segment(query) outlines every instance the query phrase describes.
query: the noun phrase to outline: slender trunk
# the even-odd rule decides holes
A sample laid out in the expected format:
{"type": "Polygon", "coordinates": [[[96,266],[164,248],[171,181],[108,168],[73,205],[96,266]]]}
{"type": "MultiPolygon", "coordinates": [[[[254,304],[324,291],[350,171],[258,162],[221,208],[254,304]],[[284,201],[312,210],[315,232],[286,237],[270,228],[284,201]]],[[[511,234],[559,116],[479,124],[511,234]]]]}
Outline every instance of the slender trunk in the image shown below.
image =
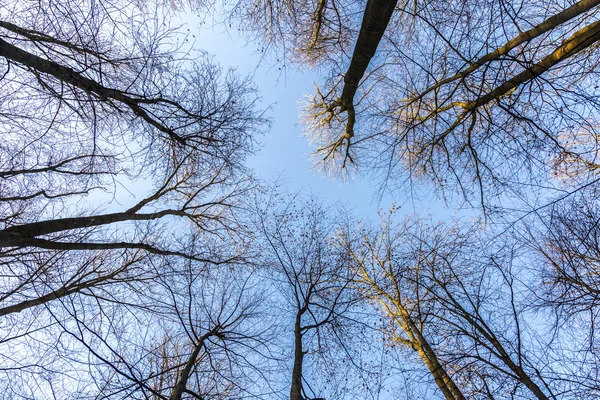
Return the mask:
{"type": "Polygon", "coordinates": [[[550,54],[537,63],[532,65],[525,70],[481,97],[466,104],[466,109],[471,110],[484,105],[503,96],[520,85],[538,77],[551,68],[574,55],[600,41],[600,21],[596,21],[575,32],[570,38],[566,40],[550,54]]]}
{"type": "Polygon", "coordinates": [[[0,308],[0,316],[4,316],[9,314],[21,312],[25,310],[39,305],[44,304],[49,302],[69,295],[82,289],[79,288],[70,288],[64,287],[39,297],[35,299],[23,301],[19,303],[13,305],[0,308]]]}
{"type": "Polygon", "coordinates": [[[181,400],[183,394],[187,389],[187,383],[190,377],[192,370],[201,350],[204,346],[204,342],[211,336],[215,335],[219,330],[221,326],[216,326],[210,331],[200,337],[197,344],[196,344],[192,353],[188,359],[184,368],[179,375],[178,380],[174,389],[171,395],[170,400],[181,400]]]}
{"type": "Polygon", "coordinates": [[[23,301],[13,305],[0,308],[0,316],[8,315],[8,314],[21,312],[27,309],[50,302],[57,299],[68,296],[74,293],[80,292],[85,289],[93,287],[102,284],[111,279],[121,271],[114,272],[115,273],[79,284],[63,287],[41,296],[35,299],[23,301]]]}
{"type": "Polygon", "coordinates": [[[302,342],[301,317],[302,313],[300,311],[296,314],[296,318],[294,328],[294,361],[292,375],[292,380],[290,392],[290,400],[303,400],[302,389],[303,360],[304,354],[302,342]]]}
{"type": "Polygon", "coordinates": [[[94,80],[87,77],[71,68],[28,52],[0,38],[0,56],[30,69],[52,76],[60,81],[77,88],[89,94],[92,94],[101,101],[105,102],[110,99],[117,101],[125,105],[136,115],[160,131],[165,133],[181,144],[185,144],[185,140],[161,122],[154,118],[145,110],[139,105],[152,100],[134,97],[122,91],[106,87],[94,80]]]}
{"type": "Polygon", "coordinates": [[[529,376],[523,369],[520,365],[518,365],[513,361],[505,350],[500,343],[496,339],[492,343],[496,349],[500,352],[500,358],[505,365],[512,371],[517,375],[519,381],[524,385],[535,395],[538,400],[549,400],[549,399],[540,388],[529,376]]]}
{"type": "Polygon", "coordinates": [[[484,336],[498,353],[497,355],[500,360],[516,375],[518,380],[532,392],[538,400],[550,400],[541,389],[531,378],[520,365],[514,362],[502,344],[488,326],[482,320],[483,326],[471,318],[467,315],[466,320],[478,331],[484,336]]]}
{"type": "Polygon", "coordinates": [[[87,228],[126,221],[140,221],[158,219],[168,215],[180,215],[184,213],[177,210],[165,210],[153,213],[140,214],[129,211],[124,212],[92,216],[67,218],[43,221],[9,227],[0,231],[0,247],[6,247],[30,245],[35,237],[68,230],[87,228]]]}
{"type": "Polygon", "coordinates": [[[538,400],[550,400],[537,384],[531,378],[523,368],[513,360],[493,331],[478,314],[473,315],[463,308],[461,304],[454,297],[447,289],[446,291],[448,298],[454,303],[458,317],[464,320],[484,337],[478,339],[486,348],[485,340],[497,351],[496,356],[516,375],[518,380],[530,390],[538,400]]]}

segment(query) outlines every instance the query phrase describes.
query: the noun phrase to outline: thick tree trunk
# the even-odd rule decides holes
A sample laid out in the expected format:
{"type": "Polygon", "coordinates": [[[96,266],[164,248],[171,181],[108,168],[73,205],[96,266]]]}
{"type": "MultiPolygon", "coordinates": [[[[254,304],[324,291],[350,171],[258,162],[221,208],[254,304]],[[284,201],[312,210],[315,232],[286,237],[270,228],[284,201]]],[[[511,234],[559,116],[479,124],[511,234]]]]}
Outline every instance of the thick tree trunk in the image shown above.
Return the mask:
{"type": "Polygon", "coordinates": [[[402,309],[404,322],[410,330],[410,334],[416,343],[416,348],[419,355],[432,375],[439,389],[440,389],[446,400],[465,400],[464,396],[445,369],[438,360],[436,355],[426,339],[405,310],[402,309]]]}
{"type": "Polygon", "coordinates": [[[533,28],[523,32],[513,38],[500,47],[488,53],[471,63],[464,69],[452,76],[448,78],[441,80],[420,93],[417,98],[421,98],[432,91],[448,83],[462,79],[478,69],[488,62],[496,60],[505,55],[515,48],[540,36],[554,29],[558,26],[600,5],[600,0],[583,0],[554,15],[533,28]]]}
{"type": "Polygon", "coordinates": [[[368,0],[363,17],[360,30],[349,67],[344,77],[344,85],[340,99],[338,101],[344,111],[348,113],[348,118],[346,128],[346,135],[350,137],[354,136],[353,128],[355,122],[354,99],[359,84],[365,73],[367,68],[377,49],[390,20],[397,3],[397,0],[368,0]]]}
{"type": "Polygon", "coordinates": [[[135,213],[123,212],[121,213],[115,213],[92,216],[66,218],[42,221],[26,224],[13,226],[0,231],[0,247],[11,246],[19,246],[22,242],[35,237],[75,229],[87,228],[135,219],[135,213]]]}
{"type": "Polygon", "coordinates": [[[195,347],[184,368],[179,377],[179,379],[171,396],[169,400],[181,400],[183,393],[186,391],[187,383],[193,367],[201,349],[202,349],[203,345],[203,340],[201,340],[195,347]]]}
{"type": "Polygon", "coordinates": [[[126,221],[147,221],[161,218],[168,215],[179,215],[184,214],[180,211],[176,210],[165,210],[153,213],[140,214],[130,211],[92,216],[67,218],[43,221],[20,225],[13,226],[0,231],[0,247],[13,247],[34,245],[36,237],[69,230],[85,228],[111,224],[126,221]]]}
{"type": "Polygon", "coordinates": [[[368,0],[361,25],[359,35],[353,53],[352,59],[344,78],[344,87],[342,92],[341,101],[344,106],[348,107],[353,105],[353,100],[360,81],[364,75],[370,61],[375,54],[378,46],[389,23],[397,2],[396,0],[368,0]]]}

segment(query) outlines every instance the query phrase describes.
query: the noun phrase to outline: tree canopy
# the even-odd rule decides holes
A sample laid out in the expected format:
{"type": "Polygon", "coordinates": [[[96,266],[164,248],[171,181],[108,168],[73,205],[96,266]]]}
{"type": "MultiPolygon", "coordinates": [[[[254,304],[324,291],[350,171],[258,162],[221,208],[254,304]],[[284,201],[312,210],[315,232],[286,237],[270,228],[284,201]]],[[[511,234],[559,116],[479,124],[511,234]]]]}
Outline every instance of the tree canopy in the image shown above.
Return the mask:
{"type": "Polygon", "coordinates": [[[189,399],[468,399],[592,399],[600,396],[597,314],[600,310],[598,163],[600,1],[456,1],[240,0],[234,3],[124,0],[82,1],[6,1],[0,7],[0,398],[189,399]],[[253,177],[245,159],[259,148],[257,137],[270,126],[251,80],[220,68],[209,55],[185,45],[186,34],[175,27],[179,9],[211,14],[241,31],[298,69],[312,68],[322,77],[303,111],[305,136],[313,143],[315,164],[336,175],[354,173],[379,177],[383,190],[402,199],[418,185],[432,186],[449,207],[464,201],[479,213],[473,219],[448,217],[439,223],[426,216],[406,215],[395,205],[377,221],[359,220],[349,210],[253,177]]]}
{"type": "Polygon", "coordinates": [[[597,143],[598,42],[597,1],[560,2],[466,1],[399,2],[385,1],[350,2],[342,0],[313,1],[274,1],[240,2],[241,15],[254,22],[251,33],[281,46],[292,61],[302,65],[319,66],[323,77],[311,102],[307,103],[304,117],[307,137],[315,143],[315,162],[335,174],[357,167],[364,173],[374,173],[390,188],[406,188],[406,184],[424,182],[432,184],[448,196],[460,195],[475,205],[490,208],[497,206],[496,195],[513,192],[513,199],[526,196],[533,186],[570,183],[580,184],[595,179],[597,143]]]}

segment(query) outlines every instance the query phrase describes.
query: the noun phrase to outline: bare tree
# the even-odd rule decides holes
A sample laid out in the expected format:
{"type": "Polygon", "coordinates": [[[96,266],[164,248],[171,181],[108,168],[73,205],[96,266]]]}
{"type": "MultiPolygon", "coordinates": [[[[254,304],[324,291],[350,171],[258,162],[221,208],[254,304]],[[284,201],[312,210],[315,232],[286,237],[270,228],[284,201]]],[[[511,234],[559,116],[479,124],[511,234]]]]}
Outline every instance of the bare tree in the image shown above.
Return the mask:
{"type": "Polygon", "coordinates": [[[362,243],[349,248],[359,268],[359,282],[382,314],[387,318],[390,345],[412,350],[423,362],[445,399],[478,398],[511,398],[518,397],[543,399],[587,397],[596,392],[598,381],[590,364],[574,355],[587,350],[587,359],[595,359],[595,349],[583,349],[562,335],[564,329],[550,333],[547,322],[550,315],[541,315],[531,307],[535,294],[528,282],[538,279],[538,275],[519,266],[519,260],[525,260],[514,243],[514,239],[504,240],[496,236],[494,244],[486,243],[486,236],[472,227],[462,228],[456,225],[429,225],[411,218],[397,227],[389,217],[378,230],[362,232],[362,243]],[[573,364],[579,365],[580,370],[570,369],[573,364]]]}
{"type": "Polygon", "coordinates": [[[588,312],[597,309],[600,291],[598,276],[599,249],[598,207],[595,193],[587,192],[560,204],[549,211],[548,225],[544,235],[536,235],[539,239],[536,248],[543,257],[546,267],[545,282],[548,286],[548,297],[555,305],[569,309],[571,313],[588,312]]]}
{"type": "Polygon", "coordinates": [[[353,272],[350,268],[350,259],[345,250],[338,245],[341,220],[336,222],[334,210],[323,207],[313,198],[304,199],[301,195],[288,198],[271,193],[267,200],[260,202],[261,212],[257,213],[257,225],[261,239],[264,243],[263,260],[289,306],[280,311],[284,316],[288,314],[293,321],[293,348],[290,392],[289,399],[300,400],[332,396],[342,398],[344,389],[349,391],[357,382],[345,382],[345,388],[335,393],[335,375],[318,376],[323,372],[334,369],[350,374],[348,367],[341,364],[339,359],[327,357],[328,353],[351,357],[353,347],[360,345],[362,335],[353,330],[358,326],[356,308],[359,300],[351,286],[353,272]],[[319,364],[334,362],[330,369],[319,364]],[[336,347],[341,347],[339,352],[333,351],[336,347]]]}
{"type": "Polygon", "coordinates": [[[306,134],[315,144],[316,163],[336,173],[356,165],[377,173],[393,188],[402,183],[432,182],[444,192],[455,192],[473,203],[490,209],[500,204],[495,195],[518,194],[514,199],[532,196],[531,187],[552,186],[551,174],[569,170],[594,180],[596,170],[598,105],[597,101],[598,45],[600,26],[595,19],[599,4],[597,0],[583,0],[569,3],[551,2],[438,1],[426,2],[364,1],[359,3],[336,0],[307,2],[274,0],[254,3],[239,2],[236,11],[255,24],[251,28],[292,55],[289,59],[322,67],[323,82],[305,108],[306,134]],[[320,48],[318,56],[310,56],[313,48],[320,48]]]}
{"type": "Polygon", "coordinates": [[[242,393],[268,393],[265,374],[269,371],[268,334],[269,326],[261,308],[262,298],[245,270],[211,272],[211,267],[187,260],[183,265],[160,265],[161,273],[145,284],[132,281],[125,291],[112,284],[101,295],[97,291],[93,296],[64,298],[46,308],[45,312],[38,313],[38,318],[48,316],[61,335],[55,341],[44,342],[44,336],[32,332],[27,335],[38,340],[37,353],[22,353],[23,339],[15,335],[11,342],[17,349],[3,352],[3,389],[17,396],[45,396],[52,391],[58,397],[76,396],[80,398],[143,398],[166,399],[199,398],[221,399],[242,397],[242,393]],[[27,361],[33,364],[17,368],[18,374],[10,368],[13,364],[27,361]],[[55,371],[44,382],[46,368],[55,371]],[[34,390],[31,385],[21,385],[24,380],[39,386],[34,390]],[[8,382],[18,375],[17,384],[8,382]]]}
{"type": "MultiPolygon", "coordinates": [[[[141,393],[162,398],[181,398],[183,390],[201,390],[195,367],[209,342],[218,347],[219,336],[236,326],[245,297],[234,307],[223,298],[223,314],[214,314],[185,340],[180,330],[174,337],[158,339],[158,323],[182,312],[181,308],[160,300],[162,278],[180,286],[185,278],[208,268],[232,268],[246,260],[247,239],[233,212],[254,184],[245,177],[244,157],[254,150],[254,137],[266,121],[256,107],[256,96],[248,81],[216,67],[207,55],[190,53],[182,44],[187,38],[168,27],[168,14],[148,2],[118,1],[5,3],[0,6],[0,128],[4,142],[0,145],[0,319],[2,326],[2,386],[12,397],[67,396],[143,397],[141,393]],[[164,360],[167,370],[151,375],[147,360],[159,359],[157,342],[182,348],[169,356],[180,357],[174,365],[164,360]],[[149,382],[164,375],[167,389],[152,387],[149,382]]],[[[227,376],[227,357],[234,352],[214,350],[222,355],[210,371],[227,376]]],[[[188,290],[188,298],[199,306],[201,296],[188,290]]]]}
{"type": "MultiPolygon", "coordinates": [[[[426,300],[421,298],[420,287],[410,288],[410,278],[406,279],[404,275],[410,274],[412,269],[418,275],[418,266],[410,267],[414,260],[418,262],[417,254],[421,253],[420,248],[410,249],[415,252],[400,255],[395,248],[397,242],[409,247],[407,239],[411,239],[410,234],[400,238],[389,229],[384,229],[380,235],[372,239],[364,239],[365,250],[350,250],[360,271],[359,282],[365,286],[369,297],[380,303],[384,313],[393,321],[392,325],[405,335],[395,335],[394,339],[416,351],[432,375],[436,384],[447,400],[462,399],[466,398],[448,371],[448,367],[439,358],[425,332],[425,324],[428,314],[432,312],[426,300]]],[[[421,252],[426,254],[426,249],[421,252]]]]}
{"type": "MultiPolygon", "coordinates": [[[[230,74],[219,83],[221,71],[202,56],[195,61],[175,48],[162,48],[161,43],[169,38],[169,32],[139,20],[148,15],[133,4],[117,1],[98,4],[77,4],[70,2],[55,6],[49,11],[41,5],[31,8],[9,3],[2,8],[0,60],[5,71],[1,80],[4,107],[2,115],[3,135],[7,138],[2,148],[2,183],[3,227],[0,240],[2,247],[35,247],[60,250],[126,248],[126,243],[58,243],[47,236],[89,228],[102,227],[124,221],[151,221],[170,216],[188,217],[200,227],[203,219],[212,213],[202,212],[227,203],[228,191],[235,193],[238,182],[233,178],[242,166],[243,156],[252,150],[252,135],[263,119],[255,116],[251,87],[230,74]],[[114,193],[116,185],[153,175],[155,191],[131,207],[117,213],[77,215],[73,211],[82,198],[94,191],[103,190],[114,193]],[[219,198],[209,200],[201,206],[198,200],[208,197],[211,190],[220,192],[219,198]]],[[[142,243],[132,243],[134,247],[145,247],[142,243]]]]}
{"type": "MultiPolygon", "coordinates": [[[[541,271],[541,276],[536,285],[538,295],[534,306],[551,315],[557,337],[572,342],[571,347],[588,356],[584,360],[566,351],[563,357],[572,359],[574,365],[579,365],[579,371],[587,371],[591,374],[595,373],[598,356],[597,330],[599,293],[598,266],[600,252],[598,223],[600,216],[598,209],[597,195],[594,190],[586,190],[565,201],[555,204],[541,216],[541,224],[535,225],[527,231],[527,244],[534,249],[534,256],[541,271]]],[[[583,387],[592,387],[598,394],[599,386],[590,384],[581,378],[577,379],[583,387]]]]}
{"type": "MultiPolygon", "coordinates": [[[[47,8],[42,3],[29,7],[13,2],[0,6],[0,62],[5,72],[1,75],[3,144],[0,150],[0,204],[1,212],[0,243],[7,279],[3,294],[3,311],[14,312],[110,279],[133,260],[148,254],[182,256],[201,262],[210,261],[204,255],[165,244],[187,241],[175,236],[168,239],[164,221],[174,217],[191,222],[198,230],[223,235],[233,232],[229,210],[249,185],[237,178],[244,155],[252,150],[252,135],[263,119],[253,113],[254,101],[249,84],[229,74],[220,82],[220,71],[204,56],[194,60],[174,48],[160,44],[170,39],[171,32],[162,28],[158,19],[143,19],[156,10],[142,10],[133,3],[114,1],[101,4],[66,2],[47,8]],[[104,212],[121,185],[147,181],[153,190],[130,207],[114,212],[104,212]],[[51,283],[43,277],[56,266],[63,284],[51,283]],[[68,256],[73,275],[57,267],[58,257],[68,256]],[[102,199],[102,190],[109,199],[95,208],[84,206],[87,198],[102,199]],[[105,271],[91,279],[80,279],[103,267],[105,271]],[[115,266],[97,267],[100,260],[110,260],[115,266]],[[68,251],[82,255],[79,267],[68,251]],[[29,299],[12,302],[7,298],[14,295],[29,299]],[[35,286],[38,299],[27,293],[35,286]]],[[[227,257],[213,259],[216,263],[229,261],[227,257]]]]}

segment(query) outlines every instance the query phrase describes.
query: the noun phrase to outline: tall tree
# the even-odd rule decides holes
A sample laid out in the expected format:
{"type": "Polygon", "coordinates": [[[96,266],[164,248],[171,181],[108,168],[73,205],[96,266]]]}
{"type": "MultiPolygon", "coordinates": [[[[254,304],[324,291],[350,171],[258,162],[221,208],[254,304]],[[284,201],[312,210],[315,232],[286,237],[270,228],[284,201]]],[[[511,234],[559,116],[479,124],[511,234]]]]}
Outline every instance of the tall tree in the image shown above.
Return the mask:
{"type": "MultiPolygon", "coordinates": [[[[184,237],[162,240],[158,234],[164,220],[174,217],[191,222],[200,232],[232,232],[228,210],[248,185],[237,178],[245,154],[252,151],[252,136],[263,120],[255,116],[253,95],[248,83],[229,74],[220,82],[221,71],[204,57],[194,60],[179,59],[176,49],[160,44],[176,33],[143,22],[152,10],[142,11],[133,3],[114,1],[101,4],[66,2],[47,8],[41,3],[30,8],[13,1],[0,7],[0,62],[4,71],[0,79],[3,109],[1,117],[4,142],[0,151],[0,202],[1,212],[0,243],[4,265],[12,269],[4,291],[3,310],[18,310],[92,285],[92,280],[79,281],[78,275],[90,273],[83,266],[114,258],[110,253],[184,256],[201,262],[210,260],[200,254],[172,245],[187,242],[184,237]],[[154,189],[140,200],[122,210],[104,211],[120,185],[130,185],[136,181],[154,189]],[[72,276],[67,272],[61,276],[66,285],[56,285],[40,279],[60,255],[71,251],[83,257],[72,276]],[[13,294],[27,297],[31,287],[47,287],[21,306],[6,298],[13,294]],[[96,207],[85,207],[85,199],[95,194],[96,207]]],[[[113,276],[122,266],[106,267],[105,277],[113,276]]],[[[212,259],[217,263],[228,260],[226,256],[212,259]]],[[[95,283],[106,282],[104,278],[94,277],[95,283]]]]}
{"type": "Polygon", "coordinates": [[[393,188],[408,182],[432,182],[444,192],[456,192],[471,202],[487,208],[501,204],[494,195],[513,193],[516,198],[531,197],[531,185],[544,186],[555,184],[549,175],[569,168],[587,176],[596,169],[598,105],[597,99],[598,47],[600,24],[595,19],[599,5],[598,0],[535,2],[453,1],[412,2],[327,0],[311,2],[275,0],[255,3],[238,13],[251,16],[245,26],[279,44],[296,63],[320,65],[323,81],[305,113],[307,135],[316,145],[316,162],[337,173],[354,165],[363,166],[368,172],[377,172],[393,188]],[[287,11],[285,15],[263,12],[267,9],[287,11]],[[320,49],[316,56],[310,51],[320,49]]]}
{"type": "Polygon", "coordinates": [[[597,333],[596,326],[598,319],[600,292],[599,266],[600,258],[600,211],[598,205],[598,196],[595,190],[585,190],[564,201],[556,203],[543,214],[540,222],[527,230],[528,245],[532,247],[535,253],[534,257],[541,267],[541,277],[538,284],[539,296],[535,305],[545,310],[551,310],[557,327],[571,326],[580,346],[591,348],[597,347],[597,333]]]}
{"type": "Polygon", "coordinates": [[[513,239],[494,238],[495,244],[485,243],[486,237],[472,228],[461,228],[456,225],[426,225],[422,221],[411,219],[400,225],[395,225],[387,218],[379,229],[363,232],[362,246],[356,243],[350,249],[359,269],[359,283],[388,321],[389,343],[414,351],[428,369],[441,394],[447,399],[480,398],[509,398],[513,396],[543,400],[557,398],[577,398],[594,395],[598,383],[588,362],[576,361],[571,352],[588,351],[587,358],[595,359],[594,349],[564,350],[570,346],[562,328],[548,335],[547,322],[531,306],[535,293],[525,281],[539,278],[518,265],[520,256],[513,239]],[[582,370],[565,373],[574,362],[581,366],[582,370]]]}
{"type": "Polygon", "coordinates": [[[268,336],[270,327],[261,307],[263,297],[250,277],[251,270],[232,267],[226,271],[214,271],[210,265],[202,265],[190,260],[172,259],[165,263],[155,263],[156,275],[144,280],[133,280],[121,285],[114,284],[76,296],[64,297],[35,312],[33,321],[22,315],[11,328],[2,333],[10,347],[3,347],[0,383],[3,393],[11,393],[13,397],[46,398],[52,393],[58,398],[145,398],[162,399],[201,398],[238,398],[243,394],[268,389],[263,374],[269,371],[268,336]],[[47,321],[48,326],[41,326],[42,321],[47,321]]]}
{"type": "MultiPolygon", "coordinates": [[[[4,3],[0,6],[0,127],[3,140],[0,150],[0,315],[2,327],[3,383],[12,396],[44,397],[56,389],[55,397],[89,394],[90,382],[106,381],[107,388],[95,387],[103,396],[113,382],[104,372],[109,370],[129,381],[120,394],[149,389],[127,351],[153,352],[134,344],[132,323],[145,335],[156,334],[151,308],[164,306],[145,297],[155,293],[157,282],[171,274],[185,277],[182,259],[199,269],[231,268],[246,259],[247,239],[232,212],[253,184],[245,176],[244,158],[254,150],[254,137],[266,121],[256,107],[256,95],[248,80],[223,71],[204,54],[195,57],[177,42],[187,38],[169,27],[166,14],[150,2],[112,1],[4,3]]],[[[204,346],[204,325],[186,346],[204,346]]],[[[187,381],[185,369],[177,377],[180,388],[187,381]]]]}
{"type": "Polygon", "coordinates": [[[364,338],[370,333],[366,323],[362,322],[358,312],[360,298],[351,286],[354,274],[349,256],[343,247],[339,246],[339,236],[343,220],[337,210],[325,207],[313,198],[306,198],[299,195],[290,197],[272,193],[260,201],[256,222],[262,247],[262,262],[287,304],[280,312],[283,318],[290,321],[289,328],[284,334],[290,336],[291,365],[289,399],[298,400],[335,397],[340,398],[356,389],[360,381],[351,367],[356,361],[343,364],[341,358],[349,360],[354,359],[355,349],[365,343],[364,338]]]}
{"type": "MultiPolygon", "coordinates": [[[[364,238],[364,250],[358,249],[349,249],[358,266],[359,272],[358,280],[366,289],[368,297],[380,303],[384,314],[392,320],[392,325],[405,335],[396,335],[393,339],[415,350],[431,374],[440,391],[446,400],[454,400],[466,398],[448,371],[448,366],[441,361],[432,345],[432,339],[427,337],[425,324],[429,314],[433,312],[424,297],[428,292],[421,294],[420,284],[411,287],[414,280],[412,274],[418,275],[420,269],[418,265],[413,265],[412,259],[418,263],[418,254],[427,254],[427,249],[413,248],[407,244],[412,235],[410,233],[402,238],[397,237],[396,233],[386,228],[374,238],[370,239],[364,238]],[[400,254],[396,248],[396,243],[402,243],[408,246],[410,254],[400,254]]],[[[401,235],[405,229],[400,229],[401,235]]]]}

